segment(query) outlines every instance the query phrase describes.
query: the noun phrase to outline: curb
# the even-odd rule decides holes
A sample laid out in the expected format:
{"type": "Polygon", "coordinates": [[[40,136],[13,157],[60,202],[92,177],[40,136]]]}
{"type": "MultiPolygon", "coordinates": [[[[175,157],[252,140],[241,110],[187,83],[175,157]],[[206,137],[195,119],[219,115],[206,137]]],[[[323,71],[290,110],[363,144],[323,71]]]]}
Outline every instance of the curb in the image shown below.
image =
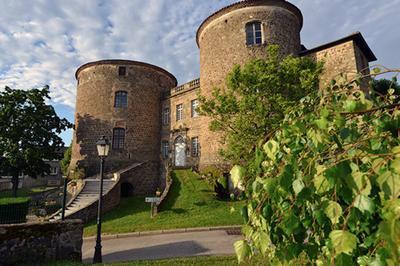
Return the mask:
{"type": "MultiPolygon", "coordinates": [[[[226,226],[208,227],[186,228],[175,229],[161,230],[148,231],[138,232],[126,233],[111,235],[102,235],[102,239],[105,240],[124,238],[135,237],[166,234],[182,233],[195,232],[220,231],[227,230],[240,230],[242,226],[240,225],[232,225],[230,226],[226,226]]],[[[84,237],[83,240],[86,241],[95,241],[97,237],[93,236],[90,236],[92,237],[84,237]]]]}

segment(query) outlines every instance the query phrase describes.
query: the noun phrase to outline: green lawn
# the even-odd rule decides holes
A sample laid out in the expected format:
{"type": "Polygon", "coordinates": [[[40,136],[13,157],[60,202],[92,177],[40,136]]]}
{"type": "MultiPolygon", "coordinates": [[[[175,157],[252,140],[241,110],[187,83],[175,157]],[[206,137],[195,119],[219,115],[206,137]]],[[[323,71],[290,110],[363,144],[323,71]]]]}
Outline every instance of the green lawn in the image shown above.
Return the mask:
{"type": "MultiPolygon", "coordinates": [[[[180,170],[174,172],[172,176],[173,180],[173,185],[166,200],[162,205],[161,210],[155,218],[150,218],[150,204],[144,202],[144,198],[134,198],[122,199],[119,207],[103,216],[102,229],[102,233],[107,234],[112,234],[166,229],[210,226],[233,225],[242,224],[242,219],[239,212],[242,202],[230,202],[217,200],[211,187],[196,174],[187,170],[180,170]],[[230,212],[233,207],[235,212],[230,212]]],[[[91,236],[95,235],[96,229],[95,220],[84,227],[84,236],[91,236]]]]}
{"type": "MultiPolygon", "coordinates": [[[[50,190],[54,189],[54,187],[39,187],[35,188],[29,188],[31,189],[23,188],[19,188],[17,191],[17,196],[20,197],[27,197],[50,190]]],[[[12,190],[6,190],[0,192],[0,198],[5,198],[12,197],[12,190]]]]}

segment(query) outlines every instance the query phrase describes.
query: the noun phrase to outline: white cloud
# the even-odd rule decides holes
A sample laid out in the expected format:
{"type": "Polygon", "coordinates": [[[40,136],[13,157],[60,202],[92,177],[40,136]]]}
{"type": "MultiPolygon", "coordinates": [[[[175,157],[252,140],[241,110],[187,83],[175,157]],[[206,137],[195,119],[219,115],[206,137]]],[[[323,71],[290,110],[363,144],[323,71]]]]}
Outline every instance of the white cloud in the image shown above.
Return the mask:
{"type": "MultiPolygon", "coordinates": [[[[47,84],[51,86],[53,100],[57,105],[61,104],[74,108],[76,85],[74,74],[79,66],[89,61],[110,58],[121,58],[148,62],[165,68],[176,76],[181,84],[199,75],[199,56],[195,38],[197,28],[206,17],[223,6],[236,2],[235,0],[202,1],[194,0],[75,0],[20,0],[16,1],[0,0],[0,88],[6,85],[16,88],[30,88],[47,84]]],[[[391,66],[399,65],[400,56],[396,49],[400,39],[398,27],[400,23],[400,0],[360,0],[356,1],[338,0],[292,0],[304,13],[304,27],[302,33],[303,43],[310,48],[340,38],[357,30],[361,31],[380,59],[380,63],[391,66]]]]}

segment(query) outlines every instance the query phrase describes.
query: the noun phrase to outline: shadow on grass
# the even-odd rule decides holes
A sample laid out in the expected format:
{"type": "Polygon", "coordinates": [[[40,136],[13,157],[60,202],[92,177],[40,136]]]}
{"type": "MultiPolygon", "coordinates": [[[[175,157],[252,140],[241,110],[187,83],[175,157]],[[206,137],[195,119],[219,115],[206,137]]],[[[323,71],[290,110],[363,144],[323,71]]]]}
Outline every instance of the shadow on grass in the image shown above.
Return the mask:
{"type": "Polygon", "coordinates": [[[182,186],[181,182],[174,171],[171,174],[172,181],[172,185],[168,194],[165,200],[161,204],[159,208],[159,211],[162,211],[173,210],[173,207],[175,204],[180,195],[182,186]]]}

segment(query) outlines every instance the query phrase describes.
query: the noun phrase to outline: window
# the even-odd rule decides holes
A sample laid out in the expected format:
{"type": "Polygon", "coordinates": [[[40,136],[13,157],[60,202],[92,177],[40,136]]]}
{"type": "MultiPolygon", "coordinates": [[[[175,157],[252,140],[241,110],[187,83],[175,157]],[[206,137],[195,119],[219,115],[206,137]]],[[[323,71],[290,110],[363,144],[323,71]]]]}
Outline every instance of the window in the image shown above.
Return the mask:
{"type": "Polygon", "coordinates": [[[113,141],[112,145],[113,149],[122,149],[124,148],[125,136],[125,129],[121,128],[114,128],[113,133],[113,141]]]}
{"type": "Polygon", "coordinates": [[[169,142],[167,141],[163,141],[162,144],[162,153],[163,159],[167,159],[169,156],[169,142]]]}
{"type": "Polygon", "coordinates": [[[198,113],[197,110],[199,103],[197,99],[193,100],[191,102],[191,117],[198,117],[198,113]]]}
{"type": "Polygon", "coordinates": [[[168,125],[170,120],[170,109],[168,108],[164,108],[163,113],[163,125],[168,125]]]}
{"type": "Polygon", "coordinates": [[[118,71],[119,76],[126,76],[126,67],[120,67],[119,66],[118,71]]]}
{"type": "Polygon", "coordinates": [[[193,137],[191,140],[191,145],[192,157],[198,157],[199,155],[199,142],[198,137],[193,137]]]}
{"type": "Polygon", "coordinates": [[[50,167],[50,171],[49,175],[57,175],[58,173],[58,167],[54,166],[52,166],[50,167]]]}
{"type": "Polygon", "coordinates": [[[180,104],[176,106],[176,121],[179,121],[183,119],[183,104],[180,104]]]}
{"type": "Polygon", "coordinates": [[[115,94],[115,102],[114,106],[117,108],[126,108],[127,106],[127,97],[128,93],[124,91],[117,91],[115,94]]]}
{"type": "Polygon", "coordinates": [[[248,45],[261,44],[262,42],[262,31],[261,22],[253,22],[246,24],[246,44],[248,45]]]}

